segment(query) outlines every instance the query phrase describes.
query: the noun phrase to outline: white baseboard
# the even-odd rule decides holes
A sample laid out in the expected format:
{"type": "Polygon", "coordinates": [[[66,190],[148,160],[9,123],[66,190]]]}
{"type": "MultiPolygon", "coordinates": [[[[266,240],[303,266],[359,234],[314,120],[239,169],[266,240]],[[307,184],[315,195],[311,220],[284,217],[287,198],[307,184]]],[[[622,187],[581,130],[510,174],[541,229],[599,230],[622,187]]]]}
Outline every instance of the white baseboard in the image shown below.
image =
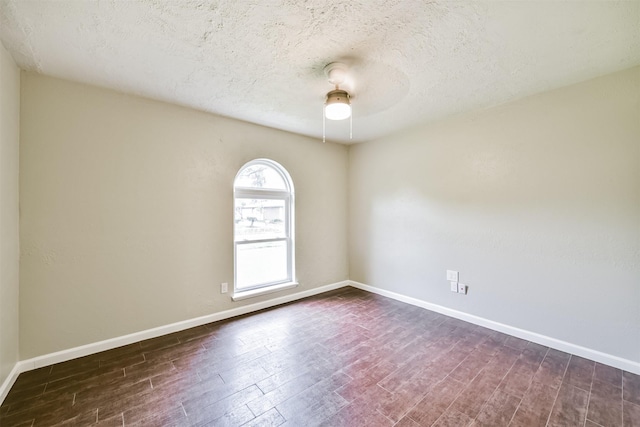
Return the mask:
{"type": "Polygon", "coordinates": [[[640,375],[640,363],[584,347],[564,341],[504,324],[428,302],[354,281],[349,281],[350,285],[356,288],[377,294],[452,317],[510,335],[582,357],[640,375]]]}
{"type": "Polygon", "coordinates": [[[22,371],[21,363],[17,362],[14,366],[5,380],[0,386],[0,404],[3,402],[12,386],[15,382],[18,376],[22,371]]]}
{"type": "Polygon", "coordinates": [[[162,326],[138,332],[56,352],[36,357],[18,362],[0,388],[0,404],[1,404],[20,373],[57,363],[66,361],[141,341],[180,331],[194,327],[234,317],[290,302],[351,285],[349,281],[343,281],[296,293],[208,315],[162,326]]]}

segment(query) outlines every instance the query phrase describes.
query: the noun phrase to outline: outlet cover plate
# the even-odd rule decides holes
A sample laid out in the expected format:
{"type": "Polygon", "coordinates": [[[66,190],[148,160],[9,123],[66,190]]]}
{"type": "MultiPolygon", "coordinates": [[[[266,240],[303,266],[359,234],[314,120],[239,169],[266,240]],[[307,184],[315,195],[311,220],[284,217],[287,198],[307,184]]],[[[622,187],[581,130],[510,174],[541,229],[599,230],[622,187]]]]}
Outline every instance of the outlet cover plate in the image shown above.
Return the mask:
{"type": "Polygon", "coordinates": [[[221,283],[221,293],[227,293],[228,291],[228,283],[221,283]]]}
{"type": "Polygon", "coordinates": [[[451,282],[458,282],[459,280],[459,272],[457,271],[447,270],[447,280],[451,282]]]}
{"type": "Polygon", "coordinates": [[[458,283],[456,282],[450,282],[450,290],[457,293],[458,291],[458,283]]]}
{"type": "Polygon", "coordinates": [[[458,293],[462,294],[466,294],[466,289],[467,289],[466,285],[459,283],[458,284],[458,293]]]}

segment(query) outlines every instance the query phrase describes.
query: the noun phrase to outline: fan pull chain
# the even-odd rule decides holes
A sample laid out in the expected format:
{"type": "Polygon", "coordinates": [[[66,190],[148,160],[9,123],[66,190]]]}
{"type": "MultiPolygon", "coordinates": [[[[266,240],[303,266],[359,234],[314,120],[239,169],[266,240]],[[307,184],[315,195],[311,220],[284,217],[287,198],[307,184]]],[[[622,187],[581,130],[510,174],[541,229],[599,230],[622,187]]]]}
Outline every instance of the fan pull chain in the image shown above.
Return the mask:
{"type": "Polygon", "coordinates": [[[323,125],[323,135],[322,142],[325,143],[326,141],[326,118],[325,116],[324,105],[322,109],[323,125]]]}

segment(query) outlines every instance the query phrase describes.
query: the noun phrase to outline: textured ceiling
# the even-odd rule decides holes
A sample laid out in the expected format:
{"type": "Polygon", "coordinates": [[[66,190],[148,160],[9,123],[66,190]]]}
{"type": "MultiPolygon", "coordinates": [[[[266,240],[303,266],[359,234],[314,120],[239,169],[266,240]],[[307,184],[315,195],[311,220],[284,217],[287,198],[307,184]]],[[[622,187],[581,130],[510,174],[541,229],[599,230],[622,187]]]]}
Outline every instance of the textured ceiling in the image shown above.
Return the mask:
{"type": "MultiPolygon", "coordinates": [[[[354,142],[374,139],[420,122],[430,121],[469,110],[483,108],[640,64],[640,1],[427,1],[393,0],[342,1],[334,0],[234,0],[230,1],[150,0],[129,1],[105,0],[0,0],[0,39],[22,69],[175,103],[230,117],[316,137],[322,136],[322,106],[325,94],[332,89],[323,73],[324,65],[339,60],[350,66],[347,89],[352,91],[354,111],[354,142]]],[[[348,122],[327,122],[327,138],[333,141],[349,142],[348,122]]]]}

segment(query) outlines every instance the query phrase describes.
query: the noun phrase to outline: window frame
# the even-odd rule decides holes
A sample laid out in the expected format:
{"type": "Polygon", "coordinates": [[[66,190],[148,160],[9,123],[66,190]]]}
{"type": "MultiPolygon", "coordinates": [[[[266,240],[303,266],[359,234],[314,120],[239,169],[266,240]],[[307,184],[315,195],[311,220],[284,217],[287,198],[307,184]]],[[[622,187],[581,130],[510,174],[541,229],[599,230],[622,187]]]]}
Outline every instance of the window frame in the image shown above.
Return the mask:
{"type": "Polygon", "coordinates": [[[234,179],[233,194],[234,194],[233,207],[234,211],[233,220],[234,270],[234,300],[245,298],[292,287],[297,285],[295,278],[295,255],[294,222],[295,212],[293,183],[286,169],[276,162],[268,159],[255,159],[243,165],[238,171],[234,179]],[[287,277],[281,280],[272,281],[259,283],[248,287],[238,288],[238,247],[244,245],[265,242],[285,242],[286,248],[287,277]],[[235,215],[239,199],[253,199],[282,200],[284,204],[284,237],[278,237],[250,240],[252,239],[237,240],[235,215]],[[280,189],[238,186],[237,181],[241,174],[248,168],[257,165],[265,166],[277,172],[284,182],[286,189],[280,189]]]}

